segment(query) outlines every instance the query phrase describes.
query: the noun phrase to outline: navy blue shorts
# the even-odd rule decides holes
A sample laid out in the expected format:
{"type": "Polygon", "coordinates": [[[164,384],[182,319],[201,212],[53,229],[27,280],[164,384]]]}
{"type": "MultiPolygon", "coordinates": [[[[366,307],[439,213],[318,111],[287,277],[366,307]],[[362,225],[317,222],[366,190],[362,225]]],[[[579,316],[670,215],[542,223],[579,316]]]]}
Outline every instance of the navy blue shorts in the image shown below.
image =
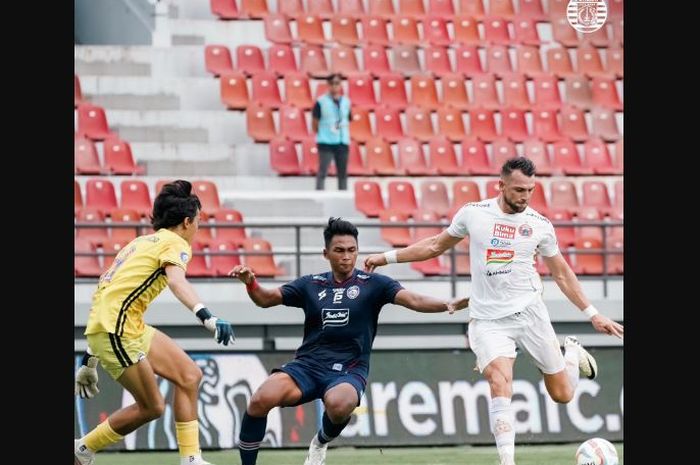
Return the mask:
{"type": "Polygon", "coordinates": [[[358,407],[366,386],[366,367],[354,367],[340,371],[333,370],[296,359],[283,365],[279,368],[272,369],[270,373],[281,372],[287,373],[296,383],[302,392],[301,400],[291,406],[303,404],[318,398],[322,399],[326,392],[333,387],[342,383],[350,383],[355,389],[358,396],[358,407]]]}

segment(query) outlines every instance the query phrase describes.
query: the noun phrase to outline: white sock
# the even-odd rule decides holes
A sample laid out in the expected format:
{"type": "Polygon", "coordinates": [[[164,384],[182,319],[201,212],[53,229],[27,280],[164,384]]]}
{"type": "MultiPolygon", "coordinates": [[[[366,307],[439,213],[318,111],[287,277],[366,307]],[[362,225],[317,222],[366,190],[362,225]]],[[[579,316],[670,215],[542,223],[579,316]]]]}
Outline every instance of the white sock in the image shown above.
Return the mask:
{"type": "Polygon", "coordinates": [[[576,347],[572,346],[568,346],[565,350],[564,356],[566,368],[567,375],[571,384],[572,390],[575,390],[578,384],[580,376],[579,361],[580,363],[580,352],[576,347]]]}
{"type": "Polygon", "coordinates": [[[312,443],[315,447],[320,448],[321,448],[328,444],[322,444],[318,439],[318,434],[315,434],[312,440],[312,443]]]}
{"type": "Polygon", "coordinates": [[[496,397],[491,400],[490,411],[490,420],[491,430],[495,438],[499,456],[502,460],[507,455],[514,459],[514,443],[515,439],[514,422],[514,417],[510,398],[502,397],[496,397]]]}

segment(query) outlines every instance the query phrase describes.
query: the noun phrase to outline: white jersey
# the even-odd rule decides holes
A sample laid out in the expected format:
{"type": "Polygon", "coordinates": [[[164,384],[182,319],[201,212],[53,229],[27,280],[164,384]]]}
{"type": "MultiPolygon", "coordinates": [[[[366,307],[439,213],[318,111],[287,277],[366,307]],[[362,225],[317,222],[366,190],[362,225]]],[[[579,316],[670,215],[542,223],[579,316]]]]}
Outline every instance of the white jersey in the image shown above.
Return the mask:
{"type": "Polygon", "coordinates": [[[522,213],[508,214],[503,212],[499,206],[496,198],[466,204],[456,213],[447,231],[451,236],[462,238],[469,234],[470,238],[469,248],[472,279],[472,290],[469,303],[470,317],[478,319],[498,319],[521,311],[540,295],[543,288],[541,279],[534,267],[534,256],[538,252],[545,257],[555,256],[559,251],[554,228],[550,221],[528,206],[522,213]]]}

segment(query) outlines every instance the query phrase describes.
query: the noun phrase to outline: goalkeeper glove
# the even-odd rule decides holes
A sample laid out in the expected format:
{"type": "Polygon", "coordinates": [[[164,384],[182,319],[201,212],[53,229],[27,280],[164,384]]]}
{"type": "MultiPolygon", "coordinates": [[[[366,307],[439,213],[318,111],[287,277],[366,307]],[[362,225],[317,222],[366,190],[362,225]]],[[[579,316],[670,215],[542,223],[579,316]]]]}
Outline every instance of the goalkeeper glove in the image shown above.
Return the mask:
{"type": "Polygon", "coordinates": [[[75,395],[80,395],[81,398],[86,399],[90,399],[99,393],[98,382],[98,376],[96,368],[99,358],[94,355],[87,353],[83,357],[82,364],[76,373],[75,388],[75,395]]]}
{"type": "Polygon", "coordinates": [[[235,341],[235,335],[231,324],[227,321],[213,316],[209,310],[205,307],[203,307],[196,311],[196,315],[207,329],[214,333],[214,335],[216,342],[224,345],[233,344],[235,341]]]}

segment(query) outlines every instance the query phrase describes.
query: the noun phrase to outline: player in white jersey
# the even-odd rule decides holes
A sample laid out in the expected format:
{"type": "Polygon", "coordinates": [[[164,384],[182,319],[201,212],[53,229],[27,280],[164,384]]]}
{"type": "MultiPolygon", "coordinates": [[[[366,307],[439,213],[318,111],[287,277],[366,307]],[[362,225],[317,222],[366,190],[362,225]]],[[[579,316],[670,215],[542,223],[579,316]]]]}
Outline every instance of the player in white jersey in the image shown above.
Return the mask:
{"type": "Polygon", "coordinates": [[[491,392],[490,421],[502,465],[514,465],[514,446],[515,438],[513,410],[511,406],[513,370],[517,346],[530,355],[542,373],[548,393],[555,402],[566,403],[572,399],[581,374],[592,380],[598,372],[595,360],[572,335],[565,338],[563,356],[542,298],[542,282],[534,266],[535,254],[540,253],[558,286],[567,298],[587,316],[598,332],[623,337],[623,326],[599,313],[584,294],[577,278],[559,251],[554,229],[550,221],[527,205],[535,188],[535,166],[528,158],[518,157],[504,162],[499,183],[500,193],[498,197],[468,204],[459,210],[446,230],[402,249],[371,255],[365,261],[365,271],[372,272],[376,267],[391,263],[421,261],[436,257],[453,247],[466,236],[471,236],[469,249],[472,279],[472,291],[469,304],[470,318],[468,329],[469,343],[477,358],[477,366],[489,383],[491,392]]]}

